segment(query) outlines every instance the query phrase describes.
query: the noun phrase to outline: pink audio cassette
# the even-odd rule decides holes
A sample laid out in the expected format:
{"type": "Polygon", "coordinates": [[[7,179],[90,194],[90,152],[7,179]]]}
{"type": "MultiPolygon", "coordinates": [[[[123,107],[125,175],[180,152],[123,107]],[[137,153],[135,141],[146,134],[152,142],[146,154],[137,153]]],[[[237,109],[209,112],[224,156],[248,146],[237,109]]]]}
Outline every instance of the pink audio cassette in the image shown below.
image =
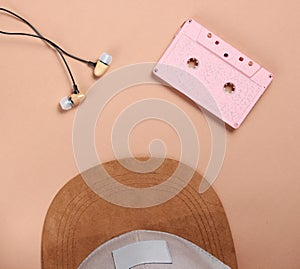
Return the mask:
{"type": "Polygon", "coordinates": [[[173,87],[187,96],[199,105],[222,120],[235,129],[239,127],[260,97],[272,81],[273,75],[254,61],[218,37],[195,21],[191,19],[184,23],[163,55],[153,70],[154,75],[158,77],[173,87]]]}

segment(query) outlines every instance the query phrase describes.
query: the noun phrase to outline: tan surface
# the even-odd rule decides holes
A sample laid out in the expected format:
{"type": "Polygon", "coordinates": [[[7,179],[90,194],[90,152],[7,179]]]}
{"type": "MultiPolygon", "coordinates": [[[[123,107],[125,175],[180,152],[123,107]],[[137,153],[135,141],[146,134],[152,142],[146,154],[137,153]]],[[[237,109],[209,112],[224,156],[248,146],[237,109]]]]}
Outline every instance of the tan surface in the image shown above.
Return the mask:
{"type": "MultiPolygon", "coordinates": [[[[300,239],[300,216],[299,209],[300,199],[299,138],[300,92],[299,21],[300,1],[213,1],[67,1],[29,1],[3,0],[1,4],[14,10],[27,18],[49,37],[74,53],[95,61],[103,50],[115,56],[110,71],[122,66],[139,62],[157,60],[169,43],[176,30],[185,19],[192,17],[253,58],[275,74],[275,80],[240,129],[234,132],[228,132],[227,155],[219,177],[214,186],[224,205],[231,226],[240,269],[265,268],[284,268],[295,269],[300,267],[299,245],[300,239]]],[[[53,197],[65,182],[77,174],[72,149],[72,122],[75,110],[62,114],[56,109],[60,98],[69,94],[70,86],[62,65],[54,53],[38,41],[26,38],[0,37],[1,103],[0,109],[2,186],[0,190],[0,268],[18,269],[40,268],[40,246],[42,226],[46,211],[53,197]]],[[[199,133],[202,153],[198,171],[202,173],[208,160],[210,146],[209,131],[202,113],[184,99],[160,86],[138,86],[122,93],[110,103],[98,122],[96,140],[101,159],[105,161],[114,159],[110,145],[110,126],[120,110],[135,100],[150,97],[160,97],[178,105],[190,116],[199,133]]],[[[131,137],[132,151],[139,155],[147,153],[149,138],[158,137],[166,141],[169,156],[178,160],[179,152],[178,139],[172,129],[160,122],[148,121],[134,130],[131,137]]],[[[81,89],[86,90],[94,81],[91,70],[79,63],[71,61],[72,67],[81,89]]],[[[10,30],[22,30],[27,29],[13,20],[0,15],[0,28],[10,30]]]]}

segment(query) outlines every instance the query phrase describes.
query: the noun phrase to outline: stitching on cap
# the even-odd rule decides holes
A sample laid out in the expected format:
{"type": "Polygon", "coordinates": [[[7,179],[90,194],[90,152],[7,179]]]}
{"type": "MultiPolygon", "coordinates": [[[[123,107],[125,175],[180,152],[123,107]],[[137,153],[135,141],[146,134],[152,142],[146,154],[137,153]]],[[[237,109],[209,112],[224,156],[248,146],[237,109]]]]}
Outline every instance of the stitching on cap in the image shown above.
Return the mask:
{"type": "MultiPolygon", "coordinates": [[[[193,199],[193,200],[185,194],[183,195],[188,198],[188,199],[194,207],[192,208],[195,208],[198,214],[198,215],[202,221],[201,223],[204,227],[205,232],[206,230],[206,234],[208,237],[208,234],[205,226],[199,211],[195,205],[194,202],[195,202],[201,206],[199,201],[197,199],[193,199]]],[[[87,196],[88,196],[88,192],[86,189],[85,191],[81,193],[69,202],[69,203],[64,212],[63,217],[67,216],[66,212],[69,207],[70,206],[71,206],[73,201],[77,199],[82,193],[86,193],[83,197],[78,200],[74,207],[87,196]]],[[[186,205],[191,213],[195,218],[195,215],[190,206],[187,204],[185,200],[178,196],[186,205]]],[[[185,190],[189,193],[194,197],[193,193],[189,190],[187,190],[187,187],[193,189],[191,190],[195,190],[190,186],[188,184],[182,191],[182,195],[184,190],[185,190]]],[[[73,215],[73,220],[78,219],[83,214],[85,210],[78,216],[75,212],[75,215],[73,215]]],[[[73,253],[74,245],[74,228],[73,231],[73,235],[70,239],[72,238],[72,251],[71,255],[73,253]]],[[[69,221],[71,219],[70,215],[66,220],[66,225],[65,223],[64,228],[68,225],[68,219],[69,221]]],[[[214,224],[214,229],[215,227],[215,223],[212,217],[211,216],[210,211],[208,210],[210,217],[214,224]]],[[[199,196],[202,201],[206,206],[207,208],[207,205],[202,197],[199,194],[199,196]]],[[[197,219],[195,219],[197,223],[198,228],[201,233],[202,229],[200,229],[199,224],[197,219]]],[[[68,252],[69,246],[68,248],[69,242],[67,242],[67,255],[69,254],[68,252]]],[[[62,249],[64,249],[64,236],[63,237],[62,249]]],[[[63,218],[61,218],[59,229],[61,228],[61,225],[63,218]]],[[[72,225],[70,224],[68,228],[69,233],[72,225]]],[[[93,200],[93,198],[92,198],[85,202],[87,203],[91,200],[93,200]]],[[[207,217],[204,213],[205,218],[208,223],[207,217]]],[[[94,197],[95,201],[99,199],[98,195],[96,200],[94,197]]],[[[91,204],[86,206],[87,209],[91,204]]],[[[220,243],[220,239],[217,235],[219,241],[220,243]]],[[[83,209],[83,206],[79,207],[83,209]]],[[[203,210],[201,207],[201,211],[203,212],[203,210]]],[[[63,232],[63,236],[64,235],[66,234],[63,232]]],[[[204,239],[203,236],[202,234],[202,238],[204,239]]],[[[62,230],[65,231],[66,230],[64,229],[62,230]]],[[[222,252],[222,248],[220,248],[221,250],[222,252]]],[[[79,211],[76,212],[79,213],[79,211]]],[[[58,238],[57,241],[58,243],[58,238]]],[[[223,257],[223,252],[222,255],[223,257]]]]}
{"type": "MultiPolygon", "coordinates": [[[[188,205],[186,200],[179,196],[176,197],[185,203],[184,204],[188,207],[187,208],[190,212],[194,218],[195,222],[196,223],[198,227],[198,231],[200,232],[201,236],[204,241],[205,246],[207,249],[207,245],[205,243],[206,241],[204,240],[203,233],[203,228],[202,230],[199,224],[199,220],[196,217],[195,213],[194,213],[189,205],[188,205]]],[[[181,194],[186,197],[192,204],[196,210],[198,214],[196,215],[200,217],[201,221],[200,223],[203,225],[207,238],[209,238],[208,235],[208,233],[204,224],[202,217],[199,213],[199,212],[193,203],[195,201],[192,199],[184,193],[181,194]]],[[[73,266],[75,266],[74,255],[73,256],[74,248],[74,237],[75,229],[73,229],[73,232],[71,237],[67,237],[70,239],[68,241],[72,239],[72,254],[71,252],[70,256],[73,257],[73,266]]],[[[85,211],[91,204],[85,207],[85,208],[80,214],[77,218],[78,219],[80,219],[81,215],[84,214],[85,211]]],[[[69,234],[71,229],[72,223],[69,225],[68,234],[69,234]]],[[[135,180],[129,180],[126,182],[135,182],[135,180]]],[[[96,200],[92,202],[92,203],[96,202],[99,198],[98,195],[96,200]]],[[[70,248],[67,248],[67,252],[69,249],[70,248]]],[[[202,208],[201,211],[203,211],[202,208]]],[[[79,212],[80,211],[76,212],[79,213],[79,212]]]]}

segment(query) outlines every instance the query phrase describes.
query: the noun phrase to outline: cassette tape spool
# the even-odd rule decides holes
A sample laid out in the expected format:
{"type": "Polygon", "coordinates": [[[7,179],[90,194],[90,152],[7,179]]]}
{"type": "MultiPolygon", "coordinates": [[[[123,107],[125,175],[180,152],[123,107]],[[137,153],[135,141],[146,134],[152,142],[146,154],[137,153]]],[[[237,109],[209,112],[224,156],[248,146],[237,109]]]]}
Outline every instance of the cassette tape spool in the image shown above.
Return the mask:
{"type": "Polygon", "coordinates": [[[154,75],[166,82],[179,91],[186,95],[196,103],[222,120],[235,129],[239,127],[255,104],[274,78],[272,74],[257,63],[227,43],[207,29],[192,19],[190,19],[184,23],[167,49],[153,70],[154,75]],[[198,86],[202,85],[206,92],[198,86]],[[198,83],[194,83],[196,79],[198,83]]]}

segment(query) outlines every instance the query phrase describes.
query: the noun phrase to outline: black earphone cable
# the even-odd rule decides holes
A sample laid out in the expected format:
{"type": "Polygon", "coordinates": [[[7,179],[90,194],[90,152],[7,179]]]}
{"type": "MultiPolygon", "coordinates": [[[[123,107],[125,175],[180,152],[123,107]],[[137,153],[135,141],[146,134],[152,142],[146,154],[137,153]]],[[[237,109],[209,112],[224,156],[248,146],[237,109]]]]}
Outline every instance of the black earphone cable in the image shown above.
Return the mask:
{"type": "MultiPolygon", "coordinates": [[[[55,47],[55,44],[51,41],[46,38],[45,38],[41,36],[31,34],[27,33],[9,32],[1,31],[0,29],[0,34],[8,35],[19,36],[27,36],[36,38],[41,39],[48,43],[54,47],[55,47]]],[[[57,51],[60,55],[67,69],[73,84],[74,85],[76,85],[75,80],[72,73],[70,68],[65,58],[60,50],[57,50],[57,51]]]]}
{"type": "MultiPolygon", "coordinates": [[[[27,33],[9,32],[1,31],[0,29],[0,34],[8,35],[19,36],[28,36],[41,39],[48,43],[54,47],[52,43],[54,43],[53,42],[44,37],[27,33]]],[[[79,92],[74,77],[70,68],[65,58],[62,53],[58,48],[57,51],[58,52],[66,67],[70,77],[73,84],[73,87],[74,93],[78,93],[79,92]]]]}
{"type": "Polygon", "coordinates": [[[63,54],[74,59],[87,64],[88,65],[92,67],[96,67],[96,63],[82,59],[71,54],[65,51],[60,47],[56,44],[47,38],[46,38],[42,35],[40,33],[33,25],[23,18],[15,13],[11,11],[4,8],[0,8],[0,11],[2,11],[14,16],[30,27],[37,35],[27,33],[17,32],[12,32],[0,31],[0,34],[8,35],[21,36],[27,36],[37,38],[42,40],[56,49],[64,63],[66,67],[70,77],[73,84],[73,92],[77,94],[79,91],[75,81],[74,77],[70,68],[63,54]]]}
{"type": "MultiPolygon", "coordinates": [[[[92,67],[95,67],[96,63],[95,62],[86,60],[78,57],[69,53],[63,49],[53,42],[51,40],[51,45],[55,47],[55,49],[59,49],[62,53],[69,57],[81,62],[85,63],[92,67]]],[[[7,9],[3,8],[0,7],[0,11],[2,11],[14,16],[19,19],[24,23],[30,27],[38,36],[43,37],[44,37],[34,26],[25,19],[19,15],[7,9]]],[[[44,41],[49,42],[49,39],[44,39],[44,41]]]]}

